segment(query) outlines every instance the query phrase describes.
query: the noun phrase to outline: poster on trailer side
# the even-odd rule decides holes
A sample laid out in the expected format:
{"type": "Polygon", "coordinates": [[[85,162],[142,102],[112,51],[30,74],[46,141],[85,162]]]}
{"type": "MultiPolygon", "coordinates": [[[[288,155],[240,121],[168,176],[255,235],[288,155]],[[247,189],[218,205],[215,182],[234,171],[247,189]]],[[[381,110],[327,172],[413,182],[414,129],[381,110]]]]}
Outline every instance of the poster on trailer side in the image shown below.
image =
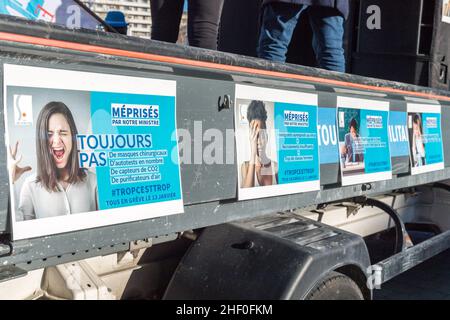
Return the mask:
{"type": "Polygon", "coordinates": [[[239,200],[251,199],[320,190],[320,172],[317,130],[318,98],[316,94],[298,92],[241,85],[236,85],[235,118],[238,178],[238,196],[239,200]]]}
{"type": "Polygon", "coordinates": [[[389,102],[346,97],[337,97],[337,111],[338,133],[341,176],[342,185],[349,185],[392,179],[391,160],[388,130],[389,102]]]}
{"type": "Polygon", "coordinates": [[[9,151],[8,164],[10,179],[13,239],[17,240],[49,235],[152,218],[184,212],[180,179],[180,170],[176,138],[176,82],[164,80],[4,64],[4,104],[7,147],[9,151]]]}
{"type": "Polygon", "coordinates": [[[443,147],[441,127],[441,105],[428,105],[424,104],[408,103],[407,107],[408,115],[408,128],[410,151],[411,174],[413,175],[428,172],[444,169],[444,164],[443,147]]]}

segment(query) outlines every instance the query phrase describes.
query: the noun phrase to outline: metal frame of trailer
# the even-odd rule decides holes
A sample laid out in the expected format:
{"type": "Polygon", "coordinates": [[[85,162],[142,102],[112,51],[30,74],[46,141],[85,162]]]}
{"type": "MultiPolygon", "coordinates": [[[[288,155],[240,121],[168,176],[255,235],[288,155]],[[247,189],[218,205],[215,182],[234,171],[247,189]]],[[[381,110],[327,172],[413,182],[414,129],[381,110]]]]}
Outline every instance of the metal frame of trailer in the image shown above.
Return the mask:
{"type": "MultiPolygon", "coordinates": [[[[336,95],[390,101],[391,110],[406,110],[407,101],[442,105],[442,123],[450,122],[450,92],[304,67],[277,63],[241,56],[92,31],[72,31],[61,27],[4,16],[0,17],[0,64],[8,63],[111,74],[177,80],[177,126],[193,132],[192,120],[202,120],[204,129],[215,127],[221,131],[234,130],[234,84],[251,84],[263,87],[318,93],[319,106],[336,108],[336,95]],[[199,94],[205,87],[209,89],[206,95],[199,94]]],[[[376,194],[416,187],[450,179],[450,126],[442,126],[445,166],[444,170],[412,176],[409,172],[409,157],[392,158],[393,170],[392,180],[342,187],[339,181],[339,163],[321,165],[321,191],[237,202],[237,170],[235,164],[181,164],[183,194],[185,213],[171,216],[25,240],[10,241],[9,190],[4,135],[0,137],[0,282],[20,276],[31,270],[95,256],[129,250],[132,241],[152,238],[154,244],[175,239],[185,231],[247,219],[254,219],[271,213],[316,206],[348,199],[364,199],[376,194]]],[[[405,248],[392,257],[380,263],[383,267],[382,281],[386,281],[422,261],[450,247],[450,230],[411,248],[405,248]]],[[[3,108],[1,108],[0,130],[4,131],[3,108]]]]}

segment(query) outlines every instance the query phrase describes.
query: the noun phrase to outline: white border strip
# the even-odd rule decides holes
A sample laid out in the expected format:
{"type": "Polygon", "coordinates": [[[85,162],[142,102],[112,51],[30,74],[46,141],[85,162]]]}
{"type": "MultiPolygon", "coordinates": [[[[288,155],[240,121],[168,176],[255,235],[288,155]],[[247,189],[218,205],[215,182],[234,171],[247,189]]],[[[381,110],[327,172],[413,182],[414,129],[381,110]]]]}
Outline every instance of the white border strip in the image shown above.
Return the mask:
{"type": "Polygon", "coordinates": [[[261,186],[250,188],[240,188],[239,193],[239,200],[245,200],[277,196],[307,192],[316,191],[320,190],[320,180],[314,180],[316,181],[311,181],[295,183],[290,183],[277,185],[261,186]]]}
{"type": "Polygon", "coordinates": [[[368,173],[358,175],[350,176],[345,177],[344,175],[342,178],[342,186],[346,186],[350,185],[367,183],[372,182],[388,180],[392,179],[392,171],[384,171],[386,172],[368,173]]]}
{"type": "Polygon", "coordinates": [[[171,80],[164,80],[125,76],[110,74],[106,74],[47,68],[4,64],[4,79],[8,86],[15,86],[72,90],[85,91],[94,91],[120,93],[137,94],[167,96],[172,96],[176,95],[176,82],[171,80]]]}
{"type": "Polygon", "coordinates": [[[318,98],[317,94],[307,93],[292,91],[251,86],[237,84],[235,90],[235,95],[236,99],[260,100],[263,101],[283,103],[302,104],[307,105],[318,106],[318,98]]]}
{"type": "Polygon", "coordinates": [[[347,97],[337,96],[337,108],[350,108],[370,110],[381,111],[389,111],[389,101],[382,101],[378,100],[366,99],[347,97]]]}
{"type": "Polygon", "coordinates": [[[439,102],[436,100],[427,99],[423,98],[419,98],[415,97],[405,96],[405,100],[409,103],[426,104],[430,104],[439,105],[439,102]]]}
{"type": "Polygon", "coordinates": [[[441,105],[439,104],[435,105],[431,104],[422,104],[412,103],[408,103],[407,106],[407,111],[408,113],[412,112],[421,113],[437,113],[441,114],[441,105]]]}
{"type": "Polygon", "coordinates": [[[428,165],[417,167],[411,167],[411,174],[414,175],[418,174],[431,172],[445,169],[445,167],[444,162],[438,162],[440,163],[436,163],[428,165]]]}
{"type": "Polygon", "coordinates": [[[84,230],[99,227],[155,218],[160,217],[162,212],[167,212],[164,216],[180,213],[184,211],[183,200],[173,200],[171,201],[126,207],[88,212],[76,214],[16,222],[14,228],[14,240],[19,240],[80,230],[84,230]]]}

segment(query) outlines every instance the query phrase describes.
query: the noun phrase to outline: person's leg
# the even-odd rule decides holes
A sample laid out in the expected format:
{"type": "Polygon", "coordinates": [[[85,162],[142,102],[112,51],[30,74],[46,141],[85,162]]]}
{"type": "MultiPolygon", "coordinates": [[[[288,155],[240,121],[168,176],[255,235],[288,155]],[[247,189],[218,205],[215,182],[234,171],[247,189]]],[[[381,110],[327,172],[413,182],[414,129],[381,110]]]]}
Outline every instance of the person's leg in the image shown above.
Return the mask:
{"type": "Polygon", "coordinates": [[[305,5],[298,5],[283,3],[268,3],[263,9],[259,41],[257,49],[258,57],[273,61],[284,62],[286,59],[286,55],[292,36],[294,30],[297,24],[301,12],[305,9],[305,5]]]}
{"type": "Polygon", "coordinates": [[[335,8],[310,6],[308,12],[310,22],[313,32],[313,46],[319,67],[325,69],[335,71],[345,72],[345,59],[343,46],[344,26],[344,19],[335,8]]]}
{"type": "Polygon", "coordinates": [[[153,40],[157,40],[174,43],[177,41],[179,32],[179,27],[184,4],[184,0],[150,0],[151,8],[151,16],[152,20],[151,33],[151,37],[153,40]]]}
{"type": "Polygon", "coordinates": [[[188,37],[189,45],[196,47],[199,47],[207,49],[217,50],[218,40],[218,33],[220,21],[224,0],[188,0],[188,37]]]}

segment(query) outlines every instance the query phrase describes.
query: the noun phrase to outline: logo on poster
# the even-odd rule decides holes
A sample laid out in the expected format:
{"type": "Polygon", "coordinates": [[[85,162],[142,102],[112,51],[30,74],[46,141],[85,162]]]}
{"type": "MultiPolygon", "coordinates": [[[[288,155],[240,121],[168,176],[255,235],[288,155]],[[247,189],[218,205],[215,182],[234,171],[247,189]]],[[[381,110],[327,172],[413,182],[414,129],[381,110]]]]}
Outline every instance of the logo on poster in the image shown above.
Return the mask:
{"type": "Polygon", "coordinates": [[[437,118],[435,117],[427,117],[426,120],[426,127],[431,129],[432,128],[437,128],[437,118]]]}
{"type": "Polygon", "coordinates": [[[380,116],[367,115],[366,118],[367,128],[374,129],[381,129],[383,128],[382,117],[380,116]]]}
{"type": "Polygon", "coordinates": [[[145,105],[123,104],[111,104],[111,124],[114,126],[159,126],[160,122],[159,118],[160,114],[158,105],[145,105]]]}
{"type": "Polygon", "coordinates": [[[309,114],[308,112],[304,112],[294,111],[285,110],[284,113],[284,125],[287,127],[309,127],[309,114]]]}
{"type": "Polygon", "coordinates": [[[32,95],[14,95],[13,99],[14,103],[14,113],[15,125],[20,126],[29,126],[33,124],[32,99],[32,95]]]}

